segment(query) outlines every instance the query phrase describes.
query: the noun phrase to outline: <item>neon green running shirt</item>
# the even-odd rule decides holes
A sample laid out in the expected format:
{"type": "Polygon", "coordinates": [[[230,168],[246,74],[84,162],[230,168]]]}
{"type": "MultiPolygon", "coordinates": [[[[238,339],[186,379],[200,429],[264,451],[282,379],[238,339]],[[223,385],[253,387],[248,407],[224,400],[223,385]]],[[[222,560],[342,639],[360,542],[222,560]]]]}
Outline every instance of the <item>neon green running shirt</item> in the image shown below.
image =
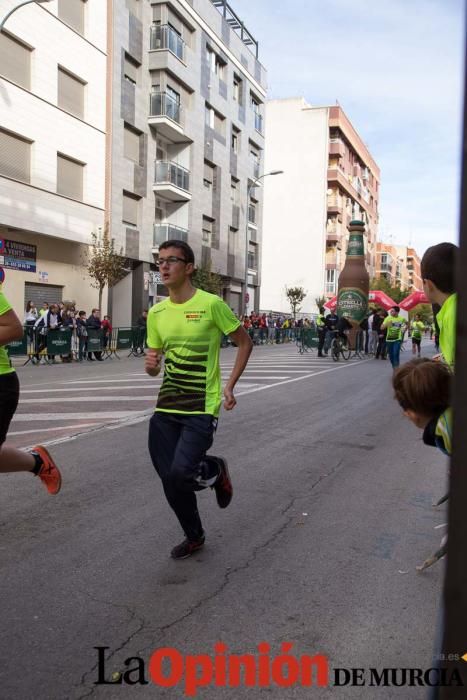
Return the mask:
{"type": "Polygon", "coordinates": [[[422,337],[422,331],[424,330],[425,324],[421,321],[413,321],[412,324],[412,338],[419,339],[423,338],[422,337]]]}
{"type": "Polygon", "coordinates": [[[155,410],[171,413],[184,414],[207,414],[218,416],[220,408],[222,391],[219,357],[221,339],[223,334],[227,335],[235,331],[240,326],[240,322],[226,304],[216,295],[198,289],[193,297],[183,304],[176,304],[167,299],[155,305],[149,310],[147,322],[147,343],[150,348],[162,350],[165,356],[164,375],[155,410]]]}
{"type": "MultiPolygon", "coordinates": [[[[0,345],[0,376],[6,374],[11,373],[15,371],[11,365],[9,357],[6,348],[0,345]]],[[[3,293],[1,285],[0,286],[0,317],[12,309],[11,305],[9,303],[3,293]]]]}
{"type": "Polygon", "coordinates": [[[403,316],[387,316],[384,320],[382,326],[383,328],[387,328],[386,342],[393,342],[402,340],[402,329],[406,322],[403,316]]]}

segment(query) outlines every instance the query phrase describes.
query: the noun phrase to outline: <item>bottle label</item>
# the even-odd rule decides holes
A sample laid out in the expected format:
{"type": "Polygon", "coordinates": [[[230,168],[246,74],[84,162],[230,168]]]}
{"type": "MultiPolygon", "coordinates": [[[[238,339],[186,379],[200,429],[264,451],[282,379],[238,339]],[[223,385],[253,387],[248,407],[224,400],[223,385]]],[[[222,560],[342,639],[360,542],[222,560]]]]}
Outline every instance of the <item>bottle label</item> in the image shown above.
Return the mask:
{"type": "Polygon", "coordinates": [[[360,289],[352,287],[340,289],[338,293],[337,310],[338,316],[345,316],[348,320],[359,324],[364,319],[367,314],[368,308],[368,296],[360,289]]]}
{"type": "Polygon", "coordinates": [[[364,256],[364,248],[363,233],[350,233],[349,238],[347,250],[347,256],[351,257],[360,256],[364,256]]]}

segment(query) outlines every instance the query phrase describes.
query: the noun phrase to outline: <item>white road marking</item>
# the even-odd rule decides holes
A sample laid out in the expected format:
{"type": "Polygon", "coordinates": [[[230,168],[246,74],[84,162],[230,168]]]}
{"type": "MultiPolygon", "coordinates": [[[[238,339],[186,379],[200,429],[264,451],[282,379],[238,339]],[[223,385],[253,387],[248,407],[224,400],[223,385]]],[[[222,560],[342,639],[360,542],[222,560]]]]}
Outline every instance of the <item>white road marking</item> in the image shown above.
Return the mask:
{"type": "Polygon", "coordinates": [[[27,434],[40,432],[41,433],[62,431],[66,429],[76,430],[76,429],[95,426],[99,424],[93,423],[82,423],[80,424],[74,424],[63,426],[56,426],[52,428],[43,428],[39,427],[35,429],[24,430],[18,431],[8,431],[8,437],[27,434]]]}
{"type": "Polygon", "coordinates": [[[104,411],[102,412],[88,412],[66,413],[61,412],[51,413],[22,413],[15,414],[12,422],[39,421],[87,420],[94,419],[98,419],[119,420],[143,414],[141,411],[104,411]]]}
{"type": "MultiPolygon", "coordinates": [[[[80,396],[78,401],[83,402],[87,401],[92,402],[101,402],[136,401],[155,401],[155,393],[141,396],[80,396]]],[[[59,399],[55,398],[50,398],[32,399],[28,398],[20,401],[20,405],[25,404],[36,404],[55,403],[60,402],[60,404],[65,403],[77,403],[77,397],[60,397],[59,399]]]]}
{"type": "MultiPolygon", "coordinates": [[[[62,413],[58,414],[46,414],[38,417],[36,414],[27,414],[30,420],[39,420],[43,419],[56,420],[73,418],[82,419],[96,417],[107,418],[118,418],[117,413],[122,413],[122,419],[117,424],[115,420],[112,425],[107,424],[97,425],[95,432],[99,432],[102,430],[112,430],[124,428],[125,424],[134,425],[147,420],[153,412],[152,408],[142,412],[125,412],[86,414],[67,414],[65,417],[62,413]]],[[[261,385],[251,389],[236,393],[237,397],[245,395],[306,379],[348,367],[356,367],[372,360],[360,360],[359,363],[348,363],[332,366],[327,369],[282,381],[267,385],[261,385]]],[[[75,440],[83,436],[89,435],[89,431],[75,435],[65,436],[65,437],[43,442],[44,445],[54,445],[75,440]]],[[[26,413],[20,418],[24,420],[26,413]]],[[[30,448],[20,448],[26,450],[30,448]]],[[[16,415],[13,420],[17,419],[16,415]]]]}

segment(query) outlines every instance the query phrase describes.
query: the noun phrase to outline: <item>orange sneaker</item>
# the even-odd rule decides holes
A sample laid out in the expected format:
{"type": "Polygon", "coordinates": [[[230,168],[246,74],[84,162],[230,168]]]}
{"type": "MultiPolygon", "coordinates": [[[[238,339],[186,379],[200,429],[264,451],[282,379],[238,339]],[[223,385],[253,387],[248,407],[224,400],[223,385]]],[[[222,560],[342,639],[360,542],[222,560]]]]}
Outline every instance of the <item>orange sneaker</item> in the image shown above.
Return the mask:
{"type": "Polygon", "coordinates": [[[38,454],[42,461],[42,465],[37,475],[45,486],[50,495],[55,495],[60,491],[61,485],[61,475],[57,466],[48,451],[44,446],[38,445],[33,448],[32,452],[38,454]]]}

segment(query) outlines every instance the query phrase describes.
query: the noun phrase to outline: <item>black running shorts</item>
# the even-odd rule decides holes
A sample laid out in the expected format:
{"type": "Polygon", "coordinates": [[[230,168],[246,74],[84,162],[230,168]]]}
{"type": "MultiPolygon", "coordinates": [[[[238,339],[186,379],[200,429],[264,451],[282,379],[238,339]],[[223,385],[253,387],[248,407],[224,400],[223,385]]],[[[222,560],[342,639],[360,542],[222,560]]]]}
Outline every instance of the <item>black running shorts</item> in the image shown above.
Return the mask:
{"type": "Polygon", "coordinates": [[[0,375],[0,446],[5,442],[9,427],[17,407],[19,398],[19,381],[16,372],[0,375]]]}

